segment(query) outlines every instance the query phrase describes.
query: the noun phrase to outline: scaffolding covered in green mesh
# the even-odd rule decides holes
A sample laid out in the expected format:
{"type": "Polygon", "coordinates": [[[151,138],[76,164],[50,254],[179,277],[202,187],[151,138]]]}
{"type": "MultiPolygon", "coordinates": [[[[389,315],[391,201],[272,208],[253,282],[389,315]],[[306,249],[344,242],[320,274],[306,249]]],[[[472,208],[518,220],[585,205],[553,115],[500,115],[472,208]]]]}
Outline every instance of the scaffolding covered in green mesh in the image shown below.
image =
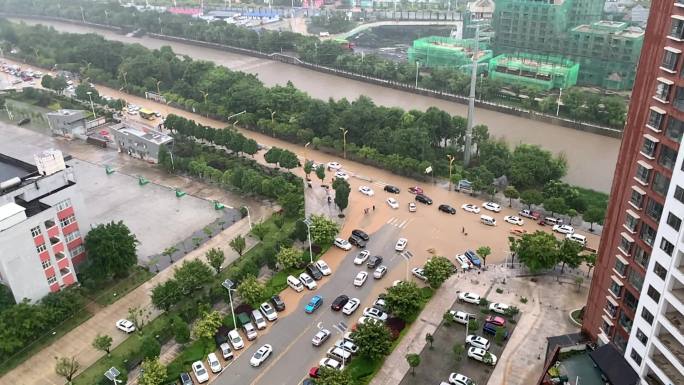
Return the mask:
{"type": "Polygon", "coordinates": [[[507,83],[517,84],[523,86],[528,86],[541,88],[547,90],[554,88],[568,88],[576,84],[580,65],[570,60],[555,56],[550,56],[520,53],[521,54],[505,54],[497,56],[490,60],[489,65],[489,77],[493,79],[498,79],[507,83]]]}
{"type": "MultiPolygon", "coordinates": [[[[476,43],[475,39],[456,39],[447,37],[431,36],[415,40],[408,51],[409,62],[413,63],[419,62],[421,67],[445,67],[466,70],[471,66],[476,43]]],[[[478,65],[485,64],[494,56],[487,43],[479,42],[477,59],[478,65]]]]}

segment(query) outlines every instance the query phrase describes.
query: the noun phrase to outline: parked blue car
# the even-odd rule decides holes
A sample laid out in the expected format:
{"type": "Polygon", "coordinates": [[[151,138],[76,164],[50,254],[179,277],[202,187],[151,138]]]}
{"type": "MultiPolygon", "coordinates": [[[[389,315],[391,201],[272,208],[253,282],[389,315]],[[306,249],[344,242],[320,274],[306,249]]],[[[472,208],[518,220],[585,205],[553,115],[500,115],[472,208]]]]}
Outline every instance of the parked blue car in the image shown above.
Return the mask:
{"type": "Polygon", "coordinates": [[[323,302],[323,298],[317,295],[313,297],[312,298],[305,308],[305,312],[309,314],[313,313],[316,309],[320,307],[323,302]]]}
{"type": "Polygon", "coordinates": [[[481,267],[481,261],[475,252],[471,250],[467,250],[464,254],[470,260],[473,265],[479,268],[481,267]]]}

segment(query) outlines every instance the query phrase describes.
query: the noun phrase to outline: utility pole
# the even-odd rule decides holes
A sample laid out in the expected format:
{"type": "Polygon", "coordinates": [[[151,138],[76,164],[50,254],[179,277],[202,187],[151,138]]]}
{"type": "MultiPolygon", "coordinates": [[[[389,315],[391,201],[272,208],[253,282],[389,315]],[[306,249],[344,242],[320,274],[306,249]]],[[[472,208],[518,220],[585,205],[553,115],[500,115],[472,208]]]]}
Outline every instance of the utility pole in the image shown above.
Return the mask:
{"type": "Polygon", "coordinates": [[[559,94],[557,102],[557,107],[556,116],[559,116],[559,112],[561,103],[562,95],[562,86],[559,91],[559,94]]]}
{"type": "Polygon", "coordinates": [[[472,131],[474,119],[474,112],[475,94],[477,75],[477,62],[479,47],[479,32],[480,24],[475,24],[475,48],[472,59],[472,66],[468,109],[467,124],[465,136],[464,163],[464,167],[468,167],[471,159],[472,145],[472,131]]]}

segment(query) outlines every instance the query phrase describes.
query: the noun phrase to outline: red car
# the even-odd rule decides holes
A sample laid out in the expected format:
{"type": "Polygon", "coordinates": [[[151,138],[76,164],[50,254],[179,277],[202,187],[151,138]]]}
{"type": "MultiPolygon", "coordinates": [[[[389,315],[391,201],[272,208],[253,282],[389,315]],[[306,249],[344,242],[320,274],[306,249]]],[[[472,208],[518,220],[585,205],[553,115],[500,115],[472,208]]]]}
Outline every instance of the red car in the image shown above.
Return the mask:
{"type": "Polygon", "coordinates": [[[318,378],[319,376],[318,371],[319,373],[319,367],[312,367],[309,371],[309,376],[312,378],[318,378]]]}
{"type": "Polygon", "coordinates": [[[505,326],[506,322],[506,321],[503,317],[497,316],[487,316],[484,322],[493,324],[497,326],[505,326]]]}
{"type": "Polygon", "coordinates": [[[421,195],[425,192],[424,191],[421,187],[415,186],[411,187],[409,187],[408,191],[413,194],[420,195],[421,195]]]}

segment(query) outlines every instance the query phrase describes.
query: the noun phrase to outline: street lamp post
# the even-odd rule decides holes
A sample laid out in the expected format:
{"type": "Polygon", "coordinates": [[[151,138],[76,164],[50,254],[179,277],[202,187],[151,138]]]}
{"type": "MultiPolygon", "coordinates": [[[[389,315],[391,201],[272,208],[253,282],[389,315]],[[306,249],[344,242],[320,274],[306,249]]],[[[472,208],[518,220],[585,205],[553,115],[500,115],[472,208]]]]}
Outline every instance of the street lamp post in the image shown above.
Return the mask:
{"type": "Polygon", "coordinates": [[[84,8],[81,6],[79,7],[81,12],[82,18],[83,23],[86,23],[84,12],[84,8]]]}
{"type": "Polygon", "coordinates": [[[122,76],[124,80],[124,89],[128,90],[127,89],[127,81],[126,77],[127,73],[126,71],[122,71],[122,76]]]}
{"type": "Polygon", "coordinates": [[[252,225],[250,211],[248,206],[242,206],[246,209],[247,213],[248,221],[250,229],[251,231],[252,229],[252,225]]]}
{"type": "Polygon", "coordinates": [[[346,158],[346,136],[349,130],[341,127],[339,128],[342,132],[343,136],[343,156],[345,160],[346,158]]]}
{"type": "Polygon", "coordinates": [[[209,94],[210,93],[203,91],[199,91],[203,94],[204,100],[204,107],[206,111],[206,115],[208,118],[207,102],[207,98],[209,94]]]}
{"type": "Polygon", "coordinates": [[[418,61],[416,61],[416,69],[415,84],[415,88],[418,88],[418,80],[419,74],[420,62],[418,61]]]}
{"type": "Polygon", "coordinates": [[[234,291],[238,291],[235,289],[233,289],[234,283],[228,279],[226,279],[222,284],[223,287],[227,289],[228,293],[230,306],[231,310],[231,314],[233,319],[234,327],[237,331],[237,326],[235,316],[232,298],[231,292],[234,291]]]}
{"type": "Polygon", "coordinates": [[[308,160],[308,147],[311,143],[312,142],[307,142],[304,147],[304,154],[305,162],[309,161],[308,160]]]}
{"type": "Polygon", "coordinates": [[[472,141],[472,132],[474,120],[474,113],[475,93],[477,74],[477,65],[479,46],[479,42],[480,24],[475,24],[475,49],[472,58],[472,67],[468,107],[467,124],[465,137],[464,160],[464,165],[466,168],[470,164],[472,141]]]}
{"type": "Polygon", "coordinates": [[[109,25],[109,20],[108,16],[109,18],[108,10],[104,10],[106,21],[107,25],[109,25]]]}
{"type": "Polygon", "coordinates": [[[451,154],[447,154],[447,158],[449,161],[449,191],[453,190],[452,189],[452,179],[451,181],[452,173],[452,164],[455,158],[451,154]]]}
{"type": "Polygon", "coordinates": [[[310,230],[312,223],[309,218],[305,218],[303,221],[303,222],[307,227],[307,233],[309,246],[310,256],[310,262],[313,263],[312,249],[312,245],[311,240],[310,230]]]}
{"type": "Polygon", "coordinates": [[[161,95],[160,90],[160,84],[162,81],[160,80],[156,82],[157,90],[157,94],[160,95],[161,95]]]}
{"type": "Polygon", "coordinates": [[[562,96],[562,86],[559,91],[559,95],[558,97],[557,104],[556,117],[557,115],[558,117],[560,108],[562,96]]]}
{"type": "Polygon", "coordinates": [[[90,103],[93,114],[95,118],[97,117],[95,111],[94,106],[91,95],[92,95],[92,92],[90,91],[88,91],[87,94],[89,98],[90,103]]]}

